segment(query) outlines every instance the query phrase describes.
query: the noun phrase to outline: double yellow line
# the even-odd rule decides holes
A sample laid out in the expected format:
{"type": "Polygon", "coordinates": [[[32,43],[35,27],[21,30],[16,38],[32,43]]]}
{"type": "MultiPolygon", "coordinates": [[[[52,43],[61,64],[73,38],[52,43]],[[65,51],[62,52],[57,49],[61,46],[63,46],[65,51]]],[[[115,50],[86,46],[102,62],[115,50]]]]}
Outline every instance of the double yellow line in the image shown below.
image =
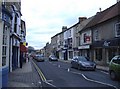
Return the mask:
{"type": "Polygon", "coordinates": [[[38,66],[39,65],[35,65],[37,64],[32,61],[33,64],[37,70],[38,73],[42,80],[42,81],[46,81],[46,79],[44,75],[38,66]]]}

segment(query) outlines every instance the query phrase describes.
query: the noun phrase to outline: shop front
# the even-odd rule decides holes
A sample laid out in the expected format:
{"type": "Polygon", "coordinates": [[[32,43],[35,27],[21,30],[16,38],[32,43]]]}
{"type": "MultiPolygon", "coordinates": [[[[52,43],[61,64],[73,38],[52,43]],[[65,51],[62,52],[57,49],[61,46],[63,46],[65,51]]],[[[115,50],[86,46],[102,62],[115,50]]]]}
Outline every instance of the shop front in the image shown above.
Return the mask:
{"type": "Polygon", "coordinates": [[[115,39],[105,40],[93,42],[92,46],[92,50],[94,50],[94,59],[97,63],[101,65],[105,65],[109,64],[110,60],[116,55],[120,55],[120,38],[113,38],[115,39]]]}
{"type": "Polygon", "coordinates": [[[23,43],[22,41],[20,44],[20,58],[21,56],[20,61],[20,66],[22,61],[22,63],[25,62],[26,62],[27,56],[27,49],[26,45],[24,45],[26,42],[23,43]],[[22,58],[22,59],[21,60],[21,58],[22,58]]]}
{"type": "Polygon", "coordinates": [[[90,45],[81,45],[83,46],[79,46],[78,48],[80,52],[79,52],[81,56],[91,57],[90,56],[90,45]]]}
{"type": "Polygon", "coordinates": [[[0,42],[1,40],[0,45],[0,59],[2,59],[0,63],[0,84],[1,82],[0,86],[1,84],[0,89],[2,85],[2,87],[7,87],[8,85],[8,80],[9,66],[9,41],[11,26],[11,22],[12,16],[10,12],[6,9],[4,5],[2,5],[2,17],[0,19],[0,42]]]}

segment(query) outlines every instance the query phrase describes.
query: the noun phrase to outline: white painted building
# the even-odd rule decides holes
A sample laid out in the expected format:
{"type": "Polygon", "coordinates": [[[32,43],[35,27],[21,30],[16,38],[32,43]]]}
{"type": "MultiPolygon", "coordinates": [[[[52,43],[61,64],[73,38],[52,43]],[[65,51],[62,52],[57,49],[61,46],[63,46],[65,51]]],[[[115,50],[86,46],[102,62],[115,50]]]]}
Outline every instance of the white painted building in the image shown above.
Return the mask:
{"type": "Polygon", "coordinates": [[[13,16],[12,23],[11,37],[10,40],[10,50],[11,48],[10,53],[11,53],[10,56],[10,71],[11,71],[19,67],[20,67],[20,43],[21,37],[20,39],[21,32],[20,34],[21,28],[21,12],[17,9],[15,5],[12,5],[12,18],[13,16]]]}

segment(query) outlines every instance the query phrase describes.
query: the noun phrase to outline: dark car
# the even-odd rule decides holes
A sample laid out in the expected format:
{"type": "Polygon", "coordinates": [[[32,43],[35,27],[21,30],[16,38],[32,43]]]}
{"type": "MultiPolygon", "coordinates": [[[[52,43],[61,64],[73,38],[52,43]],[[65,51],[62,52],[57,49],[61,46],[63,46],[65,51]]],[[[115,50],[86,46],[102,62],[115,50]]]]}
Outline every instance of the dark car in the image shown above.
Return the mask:
{"type": "Polygon", "coordinates": [[[44,62],[44,56],[40,55],[37,55],[33,58],[37,61],[40,62],[44,62]]]}
{"type": "Polygon", "coordinates": [[[54,55],[50,55],[49,57],[49,61],[58,61],[58,58],[54,55]]]}
{"type": "Polygon", "coordinates": [[[90,59],[84,56],[77,56],[73,58],[71,62],[72,67],[77,68],[83,70],[95,70],[96,68],[96,63],[91,61],[90,60],[90,59]]]}
{"type": "Polygon", "coordinates": [[[112,80],[120,79],[120,55],[116,55],[118,56],[113,57],[111,61],[110,60],[109,69],[109,73],[112,80]]]}

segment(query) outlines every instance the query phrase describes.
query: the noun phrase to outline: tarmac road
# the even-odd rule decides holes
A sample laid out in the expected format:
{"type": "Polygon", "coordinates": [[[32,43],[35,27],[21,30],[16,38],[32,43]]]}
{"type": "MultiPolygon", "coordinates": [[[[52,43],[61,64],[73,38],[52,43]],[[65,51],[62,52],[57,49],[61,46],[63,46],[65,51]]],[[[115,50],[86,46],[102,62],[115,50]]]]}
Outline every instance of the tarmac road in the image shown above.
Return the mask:
{"type": "Polygon", "coordinates": [[[119,89],[120,87],[120,82],[116,81],[112,81],[109,77],[108,73],[107,72],[99,71],[101,70],[91,71],[82,71],[72,68],[71,67],[70,63],[60,62],[62,61],[54,62],[49,62],[48,60],[44,62],[38,62],[34,61],[37,65],[39,68],[39,73],[42,79],[42,81],[44,81],[43,87],[52,87],[59,88],[63,87],[61,88],[67,87],[71,88],[71,87],[75,88],[73,87],[90,88],[98,88],[96,89],[101,88],[99,89],[103,88],[105,89],[109,88],[114,89],[119,89]]]}

